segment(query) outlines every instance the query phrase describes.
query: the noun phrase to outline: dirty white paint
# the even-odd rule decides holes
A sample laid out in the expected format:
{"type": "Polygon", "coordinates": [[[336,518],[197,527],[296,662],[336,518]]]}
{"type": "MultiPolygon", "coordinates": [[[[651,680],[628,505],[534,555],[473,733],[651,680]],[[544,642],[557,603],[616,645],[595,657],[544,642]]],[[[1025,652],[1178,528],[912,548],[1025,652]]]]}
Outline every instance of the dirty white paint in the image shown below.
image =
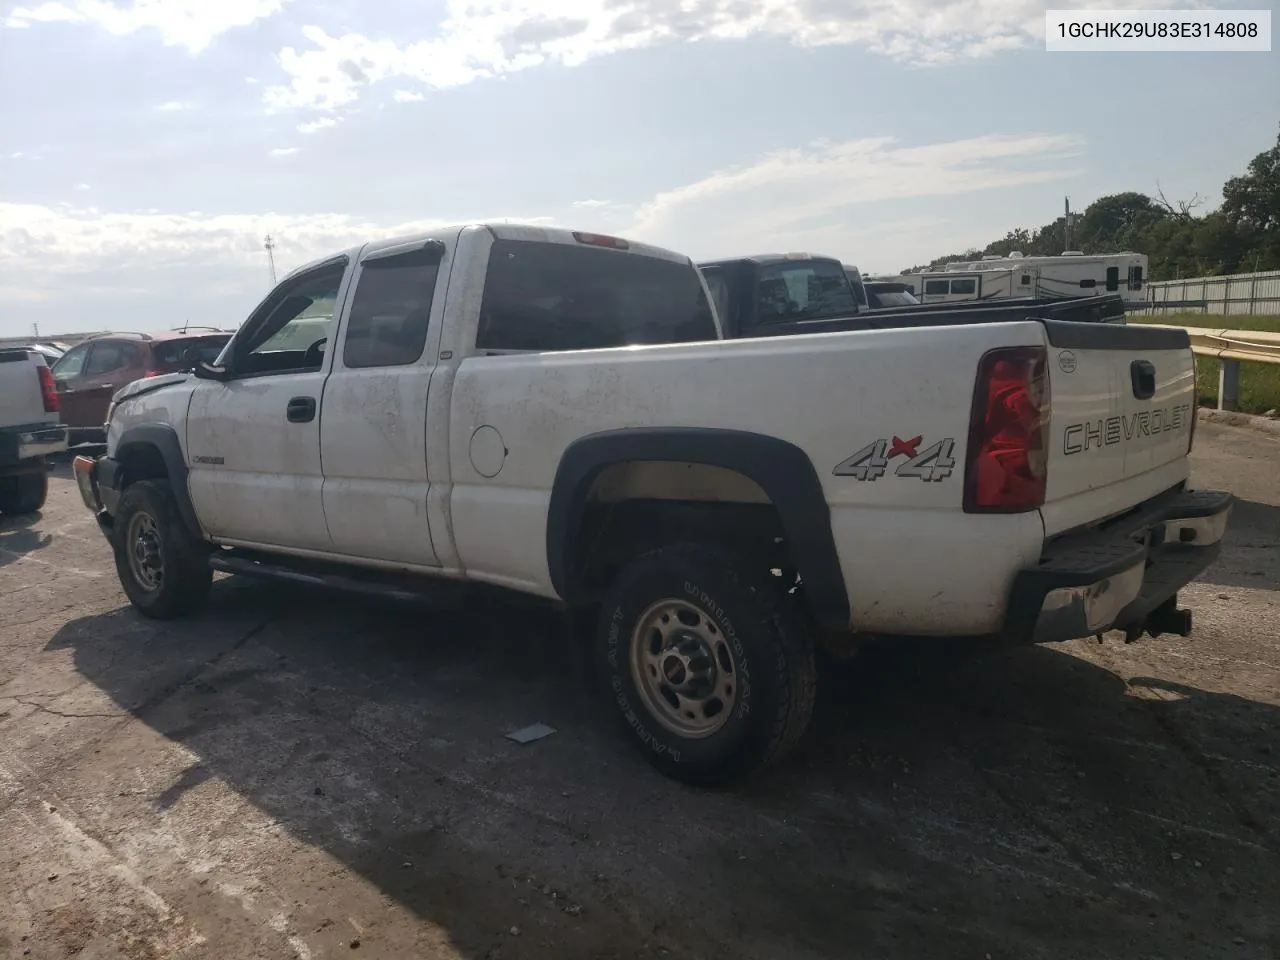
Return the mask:
{"type": "MultiPolygon", "coordinates": [[[[474,349],[489,253],[496,237],[574,245],[572,233],[548,228],[496,225],[443,228],[416,238],[374,243],[351,251],[321,371],[233,380],[178,382],[118,408],[113,429],[160,415],[186,438],[187,458],[222,457],[222,464],[192,463],[190,490],[202,523],[215,540],[357,563],[468,577],[554,598],[547,560],[547,512],[557,467],[571,442],[598,432],[633,427],[708,427],[752,432],[786,440],[808,454],[821,484],[851,605],[851,627],[886,633],[985,633],[999,628],[1013,575],[1039,558],[1045,535],[1121,511],[1186,477],[1185,430],[1105,449],[1096,457],[1063,458],[1063,431],[1075,420],[1131,415],[1126,387],[1131,351],[1078,351],[1069,365],[1050,347],[1049,502],[1042,513],[976,516],[963,513],[964,467],[976,370],[983,354],[998,346],[1045,346],[1046,330],[1036,321],[870,331],[557,353],[479,356],[474,349]],[[362,256],[430,239],[445,245],[423,354],[415,365],[348,370],[341,358],[362,256]],[[894,474],[904,456],[873,482],[833,474],[834,467],[875,442],[918,438],[917,452],[946,442],[955,466],[936,481],[894,474]],[[297,395],[318,398],[319,414],[308,425],[285,422],[285,407],[297,395]]],[[[1155,356],[1160,378],[1154,405],[1185,403],[1192,392],[1189,351],[1155,356]]],[[[704,473],[697,478],[698,498],[759,500],[737,480],[717,488],[704,473]]],[[[632,494],[670,495],[660,469],[626,478],[632,494]]],[[[653,256],[693,267],[686,257],[635,244],[624,256],[653,256]]]]}

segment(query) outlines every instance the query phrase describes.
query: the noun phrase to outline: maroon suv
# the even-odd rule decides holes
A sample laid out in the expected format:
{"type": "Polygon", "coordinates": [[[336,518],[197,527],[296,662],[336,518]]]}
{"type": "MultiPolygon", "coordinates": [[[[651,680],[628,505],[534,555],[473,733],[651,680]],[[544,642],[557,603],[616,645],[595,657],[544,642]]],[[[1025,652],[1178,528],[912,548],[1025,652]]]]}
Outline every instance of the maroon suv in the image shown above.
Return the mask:
{"type": "Polygon", "coordinates": [[[94,336],[72,347],[52,365],[52,372],[59,392],[62,420],[69,428],[70,444],[105,441],[105,420],[112,396],[125,385],[139,379],[191,369],[197,361],[212,362],[232,336],[231,332],[190,329],[153,334],[113,333],[94,336]]]}

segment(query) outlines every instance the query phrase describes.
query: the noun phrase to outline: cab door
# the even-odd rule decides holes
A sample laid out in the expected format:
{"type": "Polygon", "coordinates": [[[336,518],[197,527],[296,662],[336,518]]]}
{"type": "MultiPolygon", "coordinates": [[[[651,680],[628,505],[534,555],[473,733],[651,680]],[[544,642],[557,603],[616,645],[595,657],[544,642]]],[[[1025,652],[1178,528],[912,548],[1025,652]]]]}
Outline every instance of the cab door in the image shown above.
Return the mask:
{"type": "Polygon", "coordinates": [[[103,428],[112,397],[117,391],[145,374],[144,353],[141,344],[133,341],[100,339],[92,342],[89,355],[76,388],[74,407],[81,422],[75,425],[96,428],[103,428]]]}
{"type": "Polygon", "coordinates": [[[185,437],[190,491],[197,515],[209,535],[221,541],[307,552],[329,552],[331,542],[323,511],[319,405],[330,361],[328,348],[337,327],[336,312],[350,260],[342,256],[282,281],[237,333],[228,352],[223,380],[201,379],[191,396],[185,437]]]}
{"type": "Polygon", "coordinates": [[[85,428],[93,425],[88,403],[88,380],[84,372],[92,342],[75,345],[53,364],[51,369],[59,396],[60,420],[71,428],[85,428]]]}
{"type": "Polygon", "coordinates": [[[354,293],[349,297],[340,350],[334,350],[332,371],[324,387],[320,433],[320,448],[324,474],[323,503],[335,554],[420,567],[439,565],[428,520],[427,400],[430,381],[435,368],[445,297],[447,266],[458,232],[396,246],[367,246],[354,276],[354,293]]]}

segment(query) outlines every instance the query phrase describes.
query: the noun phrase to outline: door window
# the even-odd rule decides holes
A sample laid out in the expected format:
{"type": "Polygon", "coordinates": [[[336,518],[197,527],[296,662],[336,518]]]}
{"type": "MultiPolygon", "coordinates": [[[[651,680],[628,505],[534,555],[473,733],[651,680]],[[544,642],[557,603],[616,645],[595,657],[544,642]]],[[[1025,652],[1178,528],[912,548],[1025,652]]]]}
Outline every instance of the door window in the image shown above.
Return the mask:
{"type": "Polygon", "coordinates": [[[92,351],[84,370],[85,376],[100,376],[131,367],[136,364],[139,356],[138,348],[133,344],[118,342],[95,342],[92,346],[92,351]]]}
{"type": "Polygon", "coordinates": [[[54,364],[52,372],[56,380],[61,381],[68,380],[81,375],[89,350],[90,344],[84,344],[73,347],[69,350],[54,364]]]}
{"type": "Polygon", "coordinates": [[[322,365],[337,298],[348,261],[345,256],[281,284],[246,323],[233,351],[232,373],[237,376],[251,376],[318,371],[322,365]]]}
{"type": "Polygon", "coordinates": [[[350,368],[411,365],[421,357],[426,339],[434,291],[439,270],[440,252],[425,248],[393,256],[363,262],[350,311],[342,361],[350,368]]]}

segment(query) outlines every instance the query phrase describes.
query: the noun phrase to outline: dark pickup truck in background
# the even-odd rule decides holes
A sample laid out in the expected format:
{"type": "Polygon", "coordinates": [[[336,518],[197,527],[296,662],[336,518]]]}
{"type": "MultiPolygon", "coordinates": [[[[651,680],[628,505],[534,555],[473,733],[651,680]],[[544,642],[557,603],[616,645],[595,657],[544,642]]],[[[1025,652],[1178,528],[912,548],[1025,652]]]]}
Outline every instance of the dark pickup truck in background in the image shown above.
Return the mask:
{"type": "Polygon", "coordinates": [[[1032,318],[1086,322],[1125,323],[1124,303],[1119,295],[962,302],[943,305],[925,304],[872,308],[865,306],[841,261],[833,258],[800,254],[766,254],[703,262],[697,264],[706,281],[727,339],[840,331],[1003,322],[1032,318]]]}

